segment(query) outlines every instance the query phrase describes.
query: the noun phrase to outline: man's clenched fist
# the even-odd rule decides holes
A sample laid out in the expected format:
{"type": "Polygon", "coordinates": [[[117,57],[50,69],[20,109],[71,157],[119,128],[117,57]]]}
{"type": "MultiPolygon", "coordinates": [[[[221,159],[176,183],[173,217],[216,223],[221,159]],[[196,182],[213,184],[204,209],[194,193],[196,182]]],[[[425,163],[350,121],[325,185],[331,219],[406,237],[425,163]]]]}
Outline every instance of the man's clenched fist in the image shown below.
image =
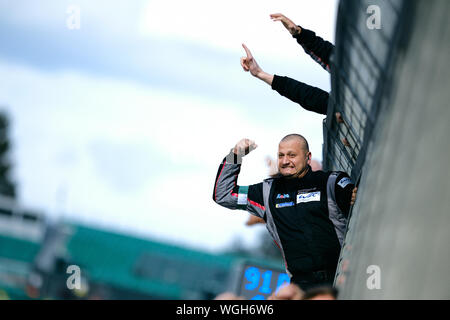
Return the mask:
{"type": "Polygon", "coordinates": [[[233,153],[239,156],[244,156],[248,154],[257,148],[257,146],[255,142],[249,139],[243,138],[245,139],[242,139],[237,143],[233,149],[233,153]]]}

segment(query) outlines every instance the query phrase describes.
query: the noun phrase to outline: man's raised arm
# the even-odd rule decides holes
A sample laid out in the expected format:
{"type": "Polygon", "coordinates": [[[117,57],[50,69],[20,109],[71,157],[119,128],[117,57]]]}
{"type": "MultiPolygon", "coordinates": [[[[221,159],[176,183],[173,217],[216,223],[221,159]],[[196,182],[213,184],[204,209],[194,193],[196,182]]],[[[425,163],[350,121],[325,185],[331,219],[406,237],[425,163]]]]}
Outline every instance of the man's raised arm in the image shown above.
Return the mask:
{"type": "Polygon", "coordinates": [[[229,209],[237,209],[246,210],[250,213],[259,217],[264,218],[265,208],[262,193],[262,183],[249,186],[241,186],[237,185],[237,181],[241,166],[242,158],[256,148],[257,146],[254,142],[248,139],[241,139],[225,158],[219,167],[214,186],[213,196],[213,200],[218,204],[229,209]]]}
{"type": "Polygon", "coordinates": [[[329,93],[319,88],[311,86],[291,78],[283,76],[274,75],[271,87],[281,95],[302,106],[304,109],[321,114],[326,115],[328,106],[329,97],[329,93]]]}
{"type": "Polygon", "coordinates": [[[312,31],[301,27],[297,25],[291,20],[279,12],[275,14],[271,14],[270,16],[273,21],[280,21],[283,25],[291,34],[303,48],[305,52],[309,55],[326,70],[330,73],[330,58],[332,53],[334,49],[334,45],[318,36],[312,31]]]}
{"type": "Polygon", "coordinates": [[[272,89],[276,91],[281,95],[299,104],[306,110],[315,112],[321,114],[326,115],[327,111],[329,94],[325,91],[315,87],[306,84],[288,77],[283,77],[266,73],[258,64],[249,49],[243,43],[243,47],[246,53],[246,57],[241,57],[241,65],[245,72],[250,72],[255,77],[265,82],[270,85],[272,89]]]}

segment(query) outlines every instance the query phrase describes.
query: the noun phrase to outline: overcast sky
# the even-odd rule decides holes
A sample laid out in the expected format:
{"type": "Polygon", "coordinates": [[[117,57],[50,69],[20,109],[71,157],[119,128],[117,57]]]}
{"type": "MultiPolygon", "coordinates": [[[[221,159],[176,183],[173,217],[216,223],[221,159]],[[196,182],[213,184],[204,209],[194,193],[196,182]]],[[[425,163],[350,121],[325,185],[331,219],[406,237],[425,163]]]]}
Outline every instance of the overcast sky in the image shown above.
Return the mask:
{"type": "Polygon", "coordinates": [[[235,143],[243,137],[254,139],[260,147],[244,160],[239,185],[258,183],[267,177],[266,155],[275,156],[278,142],[284,135],[295,132],[303,134],[309,141],[314,158],[321,160],[323,116],[307,112],[274,91],[267,85],[242,71],[238,60],[244,53],[241,44],[245,42],[264,71],[294,78],[326,90],[330,89],[329,74],[307,56],[281,24],[271,21],[268,14],[282,12],[298,24],[313,30],[327,40],[333,41],[337,0],[278,1],[138,0],[131,1],[81,0],[65,1],[43,0],[0,0],[0,108],[11,116],[14,169],[13,175],[18,187],[19,201],[22,205],[42,211],[52,220],[64,218],[95,226],[212,251],[224,249],[234,237],[242,237],[247,245],[253,244],[262,227],[246,228],[247,213],[218,207],[212,200],[213,185],[219,163],[235,143]],[[73,5],[80,9],[80,29],[67,28],[73,11],[67,11],[73,5]]]}

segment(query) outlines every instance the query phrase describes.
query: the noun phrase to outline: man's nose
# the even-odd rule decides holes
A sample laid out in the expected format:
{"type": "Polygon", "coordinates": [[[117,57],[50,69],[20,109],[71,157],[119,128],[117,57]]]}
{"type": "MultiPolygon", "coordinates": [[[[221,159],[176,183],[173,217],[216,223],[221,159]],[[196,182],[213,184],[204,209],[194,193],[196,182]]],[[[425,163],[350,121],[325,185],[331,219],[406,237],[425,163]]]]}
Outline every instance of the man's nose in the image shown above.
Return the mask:
{"type": "Polygon", "coordinates": [[[289,163],[289,159],[288,156],[283,156],[281,160],[282,164],[288,164],[289,163]]]}

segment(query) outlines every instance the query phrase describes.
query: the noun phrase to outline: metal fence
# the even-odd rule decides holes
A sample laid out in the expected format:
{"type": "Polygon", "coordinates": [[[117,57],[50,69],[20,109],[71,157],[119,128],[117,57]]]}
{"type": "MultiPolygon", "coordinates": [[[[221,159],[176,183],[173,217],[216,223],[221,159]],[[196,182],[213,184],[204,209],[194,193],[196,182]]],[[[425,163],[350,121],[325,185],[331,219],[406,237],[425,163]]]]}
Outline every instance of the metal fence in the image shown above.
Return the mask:
{"type": "Polygon", "coordinates": [[[450,255],[448,250],[450,218],[450,171],[447,167],[450,160],[450,148],[447,140],[450,135],[449,81],[450,31],[450,2],[446,0],[364,1],[343,0],[340,4],[337,26],[336,47],[333,65],[332,100],[324,129],[325,138],[324,163],[327,170],[343,170],[351,172],[352,178],[359,183],[358,196],[350,217],[336,276],[335,284],[339,290],[339,299],[450,299],[450,279],[447,274],[450,267],[450,255]],[[381,29],[372,30],[366,25],[369,15],[366,8],[376,4],[381,10],[381,29]],[[343,123],[337,121],[335,113],[340,111],[343,123]]]}
{"type": "Polygon", "coordinates": [[[340,170],[350,173],[354,181],[358,181],[365,161],[368,146],[379,114],[380,100],[387,87],[391,74],[391,66],[395,63],[396,51],[402,38],[402,28],[406,27],[405,21],[409,16],[408,1],[400,0],[385,0],[381,1],[365,0],[340,1],[336,31],[336,45],[331,65],[332,75],[332,88],[327,117],[324,123],[324,134],[323,163],[325,170],[340,170]],[[367,24],[371,14],[367,13],[374,4],[379,8],[379,18],[382,23],[381,29],[370,29],[367,24]]]}

